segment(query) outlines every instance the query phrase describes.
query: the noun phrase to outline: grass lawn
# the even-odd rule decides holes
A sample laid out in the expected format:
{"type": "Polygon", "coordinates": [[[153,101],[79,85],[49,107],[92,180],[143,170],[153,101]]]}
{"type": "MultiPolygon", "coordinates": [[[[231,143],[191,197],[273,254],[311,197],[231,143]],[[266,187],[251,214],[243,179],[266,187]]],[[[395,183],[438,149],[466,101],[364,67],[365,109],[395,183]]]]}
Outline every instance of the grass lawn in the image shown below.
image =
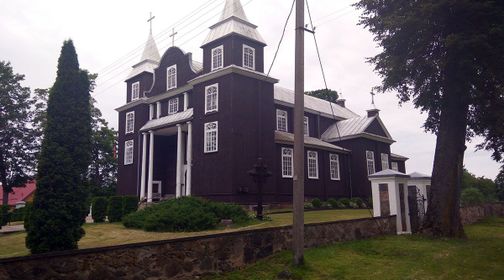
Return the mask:
{"type": "MultiPolygon", "coordinates": [[[[79,242],[79,248],[89,248],[143,242],[148,241],[172,239],[176,238],[211,234],[227,232],[290,225],[292,222],[292,213],[284,213],[282,214],[270,214],[271,221],[258,222],[254,222],[246,226],[238,227],[223,228],[209,231],[176,233],[167,232],[163,233],[149,232],[133,229],[126,229],[122,224],[118,223],[110,224],[106,223],[102,224],[86,224],[84,227],[86,234],[79,242]]],[[[311,223],[353,219],[370,217],[371,213],[366,209],[359,209],[355,210],[333,210],[313,211],[305,213],[305,223],[311,223]]],[[[0,258],[28,255],[29,253],[25,246],[25,239],[26,233],[16,233],[0,235],[0,258]]]]}
{"type": "Polygon", "coordinates": [[[365,240],[342,243],[325,247],[310,249],[305,252],[305,265],[299,268],[294,268],[290,265],[292,255],[288,252],[282,252],[248,267],[243,270],[219,276],[210,277],[205,279],[251,279],[278,279],[277,275],[283,271],[289,271],[293,277],[286,279],[302,279],[306,280],[317,279],[504,279],[504,218],[490,218],[482,222],[465,227],[468,240],[434,240],[416,236],[391,236],[365,240]]]}

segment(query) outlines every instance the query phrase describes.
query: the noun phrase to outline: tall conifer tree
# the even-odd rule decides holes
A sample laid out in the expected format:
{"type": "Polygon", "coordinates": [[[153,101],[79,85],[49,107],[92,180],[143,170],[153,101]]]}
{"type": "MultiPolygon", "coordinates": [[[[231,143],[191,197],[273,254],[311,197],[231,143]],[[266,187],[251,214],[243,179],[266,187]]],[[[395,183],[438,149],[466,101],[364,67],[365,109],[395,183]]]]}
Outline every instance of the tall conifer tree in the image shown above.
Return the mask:
{"type": "Polygon", "coordinates": [[[38,253],[61,250],[76,249],[79,240],[85,234],[82,228],[87,211],[85,201],[87,197],[87,190],[84,186],[88,167],[90,162],[91,138],[90,85],[87,72],[80,69],[76,52],[72,40],[64,41],[58,63],[57,78],[50,92],[47,108],[47,120],[38,168],[37,187],[34,200],[33,209],[27,225],[27,233],[26,244],[32,253],[38,253]]]}

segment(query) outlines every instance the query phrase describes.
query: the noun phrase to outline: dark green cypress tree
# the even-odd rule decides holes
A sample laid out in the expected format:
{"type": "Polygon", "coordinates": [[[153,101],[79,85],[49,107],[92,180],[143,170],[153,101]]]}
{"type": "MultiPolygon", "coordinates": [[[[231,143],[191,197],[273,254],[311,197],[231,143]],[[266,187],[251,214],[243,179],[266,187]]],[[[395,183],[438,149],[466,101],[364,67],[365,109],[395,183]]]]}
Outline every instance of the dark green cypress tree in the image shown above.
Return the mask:
{"type": "Polygon", "coordinates": [[[86,201],[87,195],[85,180],[91,156],[91,124],[90,101],[90,84],[87,72],[80,69],[76,52],[72,40],[64,41],[58,63],[57,78],[50,91],[47,109],[47,120],[38,167],[37,186],[27,232],[26,244],[32,253],[76,249],[79,240],[85,234],[82,228],[87,211],[86,201]]]}

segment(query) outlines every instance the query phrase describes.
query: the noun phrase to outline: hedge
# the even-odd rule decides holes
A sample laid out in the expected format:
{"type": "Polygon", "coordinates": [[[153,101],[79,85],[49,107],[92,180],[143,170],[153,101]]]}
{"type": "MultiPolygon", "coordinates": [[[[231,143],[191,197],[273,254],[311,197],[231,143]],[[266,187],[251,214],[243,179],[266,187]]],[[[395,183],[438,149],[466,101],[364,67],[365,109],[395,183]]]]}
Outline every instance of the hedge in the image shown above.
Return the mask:
{"type": "Polygon", "coordinates": [[[108,209],[108,218],[109,222],[113,223],[114,222],[120,222],[122,218],[123,214],[123,197],[121,196],[113,196],[109,198],[108,209]]]}
{"type": "Polygon", "coordinates": [[[96,223],[100,223],[104,222],[107,214],[108,199],[105,197],[95,197],[92,201],[92,217],[94,222],[96,223]]]}
{"type": "Polygon", "coordinates": [[[125,196],[123,197],[122,206],[122,215],[124,216],[133,212],[136,212],[138,208],[139,199],[135,196],[125,196]]]}

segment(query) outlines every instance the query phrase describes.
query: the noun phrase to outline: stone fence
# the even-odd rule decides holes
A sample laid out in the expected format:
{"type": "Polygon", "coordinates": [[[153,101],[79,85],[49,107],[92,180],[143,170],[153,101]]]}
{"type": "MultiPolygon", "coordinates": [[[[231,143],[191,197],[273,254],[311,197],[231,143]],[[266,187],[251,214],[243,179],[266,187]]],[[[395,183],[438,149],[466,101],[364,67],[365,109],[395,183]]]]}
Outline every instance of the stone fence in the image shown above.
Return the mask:
{"type": "Polygon", "coordinates": [[[500,202],[496,203],[492,203],[475,206],[465,207],[460,209],[460,213],[462,224],[471,224],[490,216],[497,216],[504,217],[504,202],[500,202]]]}
{"type": "MultiPolygon", "coordinates": [[[[211,273],[230,271],[239,268],[280,251],[291,249],[292,239],[291,226],[281,227],[253,230],[179,239],[131,244],[108,247],[49,253],[23,257],[18,257],[0,260],[0,279],[153,279],[193,279],[200,275],[211,273]]],[[[305,247],[316,247],[340,241],[347,241],[372,237],[380,235],[395,234],[396,230],[396,219],[394,215],[389,217],[369,218],[353,220],[310,224],[305,226],[305,247]]]]}

